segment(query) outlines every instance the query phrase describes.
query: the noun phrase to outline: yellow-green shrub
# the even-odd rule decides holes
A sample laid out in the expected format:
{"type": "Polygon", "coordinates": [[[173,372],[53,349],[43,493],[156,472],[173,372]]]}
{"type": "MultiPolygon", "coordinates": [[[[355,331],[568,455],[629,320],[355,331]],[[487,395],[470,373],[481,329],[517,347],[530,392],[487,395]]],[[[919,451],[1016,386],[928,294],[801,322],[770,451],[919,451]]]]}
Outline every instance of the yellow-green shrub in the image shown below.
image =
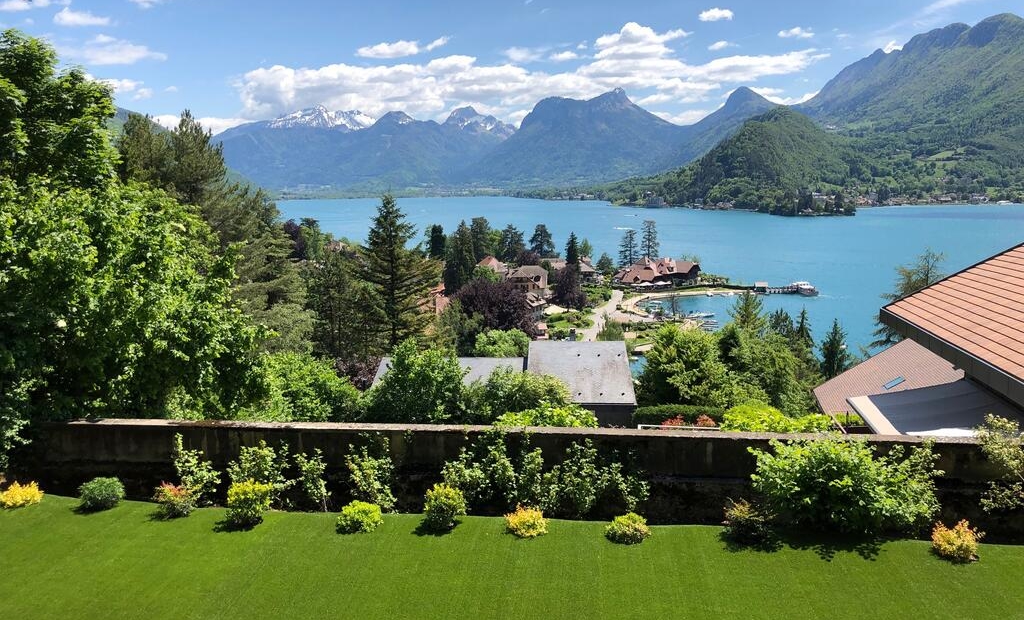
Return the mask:
{"type": "Polygon", "coordinates": [[[383,523],[382,511],[379,505],[355,500],[342,508],[335,527],[339,533],[349,534],[358,533],[368,533],[373,531],[383,523]]]}
{"type": "Polygon", "coordinates": [[[0,492],[0,507],[8,509],[17,508],[39,503],[44,495],[36,482],[31,482],[25,485],[15,482],[10,485],[6,491],[0,492]]]}
{"type": "Polygon", "coordinates": [[[650,530],[646,523],[646,519],[635,513],[631,512],[624,515],[615,517],[609,526],[607,526],[605,533],[606,537],[613,542],[620,544],[639,544],[650,535],[650,530]]]}
{"type": "Polygon", "coordinates": [[[518,506],[516,511],[505,515],[507,531],[521,538],[533,538],[547,533],[547,520],[543,517],[543,513],[540,509],[522,506],[518,506]]]}
{"type": "Polygon", "coordinates": [[[961,520],[952,528],[947,528],[943,523],[937,523],[932,532],[932,548],[939,556],[955,562],[964,563],[977,560],[978,542],[983,538],[984,534],[975,528],[971,528],[967,520],[961,520]]]}
{"type": "Polygon", "coordinates": [[[261,483],[251,480],[232,483],[228,491],[226,517],[229,523],[237,527],[245,528],[254,526],[262,521],[264,512],[270,508],[273,484],[261,483]]]}

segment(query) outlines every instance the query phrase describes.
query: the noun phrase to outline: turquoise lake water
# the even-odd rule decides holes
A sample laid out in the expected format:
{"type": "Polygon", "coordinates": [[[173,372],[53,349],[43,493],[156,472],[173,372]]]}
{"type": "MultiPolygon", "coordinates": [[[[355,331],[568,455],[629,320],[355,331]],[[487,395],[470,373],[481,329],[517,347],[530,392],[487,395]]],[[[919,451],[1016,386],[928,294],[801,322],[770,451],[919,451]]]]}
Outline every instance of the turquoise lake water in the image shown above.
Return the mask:
{"type": "MultiPolygon", "coordinates": [[[[624,208],[597,201],[549,201],[496,197],[408,198],[397,201],[422,236],[425,226],[438,222],[450,233],[461,221],[484,215],[495,229],[511,223],[524,231],[528,239],[537,223],[545,223],[561,249],[571,231],[591,241],[598,257],[602,251],[616,258],[618,244],[625,228],[638,228],[645,218],[657,221],[662,256],[698,255],[704,271],[728,276],[735,282],[750,284],[758,280],[781,286],[797,280],[811,281],[821,292],[820,296],[772,295],[764,298],[765,309],[786,308],[793,316],[806,306],[817,341],[821,339],[835,317],[847,332],[851,350],[869,342],[882,293],[892,289],[897,265],[909,263],[928,247],[946,253],[945,272],[951,273],[1024,241],[1024,205],[996,206],[915,206],[862,209],[853,217],[786,218],[747,212],[624,208]]],[[[338,236],[363,241],[379,199],[281,201],[277,204],[285,218],[313,217],[320,221],[322,228],[338,236]]],[[[732,298],[703,296],[685,300],[679,307],[685,311],[711,311],[724,324],[732,298]]]]}

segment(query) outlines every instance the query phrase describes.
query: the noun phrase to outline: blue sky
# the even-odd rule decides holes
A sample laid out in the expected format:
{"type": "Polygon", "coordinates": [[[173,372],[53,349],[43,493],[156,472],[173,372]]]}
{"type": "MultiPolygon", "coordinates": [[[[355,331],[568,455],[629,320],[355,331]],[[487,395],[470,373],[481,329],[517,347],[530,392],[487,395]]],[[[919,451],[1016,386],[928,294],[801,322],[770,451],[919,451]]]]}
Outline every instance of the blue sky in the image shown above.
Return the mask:
{"type": "Polygon", "coordinates": [[[915,34],[956,21],[972,24],[992,14],[1019,9],[1018,3],[998,0],[888,0],[771,2],[762,0],[692,2],[688,1],[516,0],[505,2],[439,2],[378,0],[368,3],[292,0],[0,0],[0,24],[49,39],[66,63],[83,65],[95,78],[111,81],[120,105],[169,121],[186,107],[216,131],[241,122],[264,119],[320,103],[332,109],[358,109],[375,117],[400,109],[419,119],[443,119],[453,108],[468,104],[517,124],[541,97],[552,96],[586,98],[622,86],[634,101],[665,118],[681,124],[691,123],[717,108],[731,90],[744,84],[779,102],[793,103],[813,94],[840,69],[879,48],[900,46],[915,34]]]}

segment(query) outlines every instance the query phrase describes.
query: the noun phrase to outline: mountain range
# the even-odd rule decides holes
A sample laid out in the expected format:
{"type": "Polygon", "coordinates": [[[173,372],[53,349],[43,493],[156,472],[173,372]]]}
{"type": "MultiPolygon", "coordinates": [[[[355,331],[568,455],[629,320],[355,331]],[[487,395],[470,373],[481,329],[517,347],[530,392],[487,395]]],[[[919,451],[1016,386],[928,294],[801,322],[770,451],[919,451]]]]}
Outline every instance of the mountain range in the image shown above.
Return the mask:
{"type": "Polygon", "coordinates": [[[1024,182],[1024,20],[1009,13],[988,18],[975,25],[955,24],[913,37],[900,51],[878,51],[842,70],[809,101],[791,108],[792,114],[773,113],[776,106],[747,87],[734,90],[722,107],[692,126],[672,124],[634,104],[620,88],[585,101],[556,97],[540,100],[517,128],[467,107],[454,110],[445,122],[421,121],[396,111],[375,120],[357,111],[332,112],[319,106],[270,120],[239,126],[219,134],[228,166],[273,190],[375,192],[385,189],[426,191],[461,188],[538,191],[542,188],[584,188],[633,177],[642,177],[617,188],[658,187],[667,196],[690,196],[731,186],[732,195],[749,190],[750,184],[732,183],[729,176],[743,173],[759,180],[755,185],[776,189],[797,182],[870,187],[883,184],[907,195],[945,189],[958,192],[981,191],[994,185],[1013,188],[1024,182]],[[718,145],[713,168],[726,175],[712,184],[694,168],[718,145]],[[830,165],[819,169],[786,151],[799,146],[826,157],[830,165]],[[742,158],[742,165],[731,165],[721,158],[742,158]],[[846,166],[847,175],[834,174],[846,166]],[[785,172],[794,165],[800,173],[785,172]]]}

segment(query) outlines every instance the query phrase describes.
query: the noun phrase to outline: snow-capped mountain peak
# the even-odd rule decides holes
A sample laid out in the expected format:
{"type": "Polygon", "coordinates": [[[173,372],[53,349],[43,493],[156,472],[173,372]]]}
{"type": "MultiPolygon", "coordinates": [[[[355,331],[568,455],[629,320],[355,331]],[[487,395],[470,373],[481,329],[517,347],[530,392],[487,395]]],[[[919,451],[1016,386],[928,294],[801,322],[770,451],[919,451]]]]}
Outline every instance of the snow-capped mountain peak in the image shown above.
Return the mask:
{"type": "Polygon", "coordinates": [[[454,125],[461,129],[477,133],[489,133],[504,138],[511,136],[515,130],[512,126],[504,123],[489,115],[485,116],[480,114],[472,107],[468,106],[453,110],[445,122],[446,125],[454,125]]]}
{"type": "Polygon", "coordinates": [[[375,119],[357,110],[332,112],[322,105],[316,105],[279,117],[268,122],[267,126],[274,129],[303,127],[329,129],[338,129],[344,131],[355,131],[363,129],[373,124],[375,119]]]}

